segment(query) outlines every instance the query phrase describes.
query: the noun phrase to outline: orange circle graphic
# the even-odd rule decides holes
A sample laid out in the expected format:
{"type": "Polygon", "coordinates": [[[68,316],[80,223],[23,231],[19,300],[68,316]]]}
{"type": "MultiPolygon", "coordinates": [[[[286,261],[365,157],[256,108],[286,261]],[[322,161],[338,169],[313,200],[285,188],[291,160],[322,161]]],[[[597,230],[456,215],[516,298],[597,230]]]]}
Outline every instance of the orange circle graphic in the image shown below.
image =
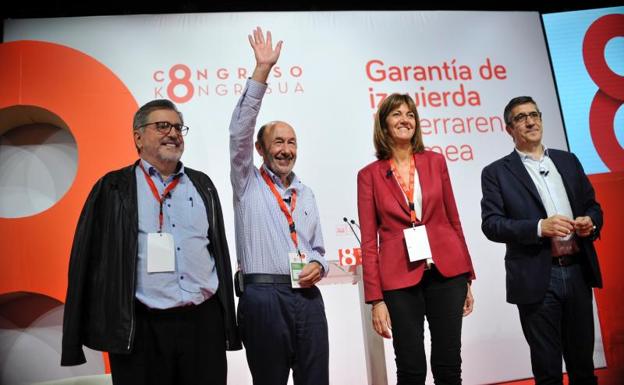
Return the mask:
{"type": "Polygon", "coordinates": [[[0,233],[2,237],[0,244],[0,294],[23,291],[43,294],[64,302],[67,283],[67,273],[72,240],[79,215],[85,200],[93,184],[108,171],[122,167],[137,158],[132,139],[132,120],[137,104],[130,91],[111,70],[95,59],[77,50],[61,45],[37,41],[17,41],[0,44],[0,83],[3,87],[0,97],[0,109],[18,105],[37,106],[48,110],[59,116],[68,126],[75,138],[78,152],[78,164],[75,179],[68,191],[58,202],[47,210],[36,215],[22,218],[0,218],[0,233]]]}

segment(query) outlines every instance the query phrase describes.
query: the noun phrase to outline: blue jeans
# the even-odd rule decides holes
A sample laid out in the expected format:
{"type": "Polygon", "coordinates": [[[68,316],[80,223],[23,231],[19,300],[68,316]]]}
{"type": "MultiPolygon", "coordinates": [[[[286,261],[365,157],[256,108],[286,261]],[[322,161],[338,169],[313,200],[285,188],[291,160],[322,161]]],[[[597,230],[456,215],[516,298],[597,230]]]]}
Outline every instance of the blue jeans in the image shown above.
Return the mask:
{"type": "Polygon", "coordinates": [[[571,385],[590,384],[597,384],[597,379],[594,374],[593,358],[594,340],[594,326],[591,288],[584,279],[582,266],[578,263],[567,267],[552,266],[550,281],[545,297],[538,303],[518,306],[523,331],[530,348],[532,369],[537,385],[548,384],[563,384],[562,367],[562,356],[565,361],[571,385]]]}

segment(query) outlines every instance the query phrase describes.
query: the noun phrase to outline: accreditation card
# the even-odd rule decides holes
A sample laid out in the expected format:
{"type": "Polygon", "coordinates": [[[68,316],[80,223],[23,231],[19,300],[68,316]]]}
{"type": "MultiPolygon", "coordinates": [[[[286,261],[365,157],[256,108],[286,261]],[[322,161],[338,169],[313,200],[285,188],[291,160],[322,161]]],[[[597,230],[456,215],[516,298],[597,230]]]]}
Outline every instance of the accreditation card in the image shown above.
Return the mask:
{"type": "Polygon", "coordinates": [[[404,236],[410,262],[413,262],[432,258],[431,250],[425,225],[421,225],[419,226],[411,227],[404,229],[404,236]]]}

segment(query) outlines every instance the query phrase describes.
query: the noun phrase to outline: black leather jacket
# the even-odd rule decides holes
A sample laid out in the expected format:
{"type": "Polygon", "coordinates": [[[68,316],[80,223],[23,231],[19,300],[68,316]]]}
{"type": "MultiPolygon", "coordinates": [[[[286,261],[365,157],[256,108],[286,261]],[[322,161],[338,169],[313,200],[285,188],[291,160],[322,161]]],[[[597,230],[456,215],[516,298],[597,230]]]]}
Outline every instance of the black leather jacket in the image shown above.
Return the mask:
{"type": "MultiPolygon", "coordinates": [[[[64,313],[61,366],[76,365],[86,362],[82,345],[97,350],[115,353],[128,353],[132,350],[135,328],[135,311],[136,270],[138,247],[138,219],[136,173],[137,162],[133,165],[108,173],[95,184],[86,201],[80,216],[74,239],[70,258],[68,284],[64,313]]],[[[204,200],[209,224],[210,253],[214,257],[219,281],[218,298],[224,310],[226,350],[238,350],[242,348],[236,324],[230,260],[219,198],[215,186],[207,175],[198,171],[185,167],[185,172],[204,200]]]]}

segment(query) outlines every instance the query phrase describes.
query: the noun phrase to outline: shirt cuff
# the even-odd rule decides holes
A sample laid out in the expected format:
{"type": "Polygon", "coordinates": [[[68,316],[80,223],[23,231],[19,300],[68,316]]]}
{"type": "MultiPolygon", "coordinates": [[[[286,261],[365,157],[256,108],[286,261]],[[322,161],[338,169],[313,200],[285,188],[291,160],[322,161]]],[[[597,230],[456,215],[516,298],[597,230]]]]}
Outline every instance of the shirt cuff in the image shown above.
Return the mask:
{"type": "Polygon", "coordinates": [[[537,234],[540,239],[542,237],[541,224],[543,220],[544,219],[540,219],[538,222],[537,227],[537,234]]]}

